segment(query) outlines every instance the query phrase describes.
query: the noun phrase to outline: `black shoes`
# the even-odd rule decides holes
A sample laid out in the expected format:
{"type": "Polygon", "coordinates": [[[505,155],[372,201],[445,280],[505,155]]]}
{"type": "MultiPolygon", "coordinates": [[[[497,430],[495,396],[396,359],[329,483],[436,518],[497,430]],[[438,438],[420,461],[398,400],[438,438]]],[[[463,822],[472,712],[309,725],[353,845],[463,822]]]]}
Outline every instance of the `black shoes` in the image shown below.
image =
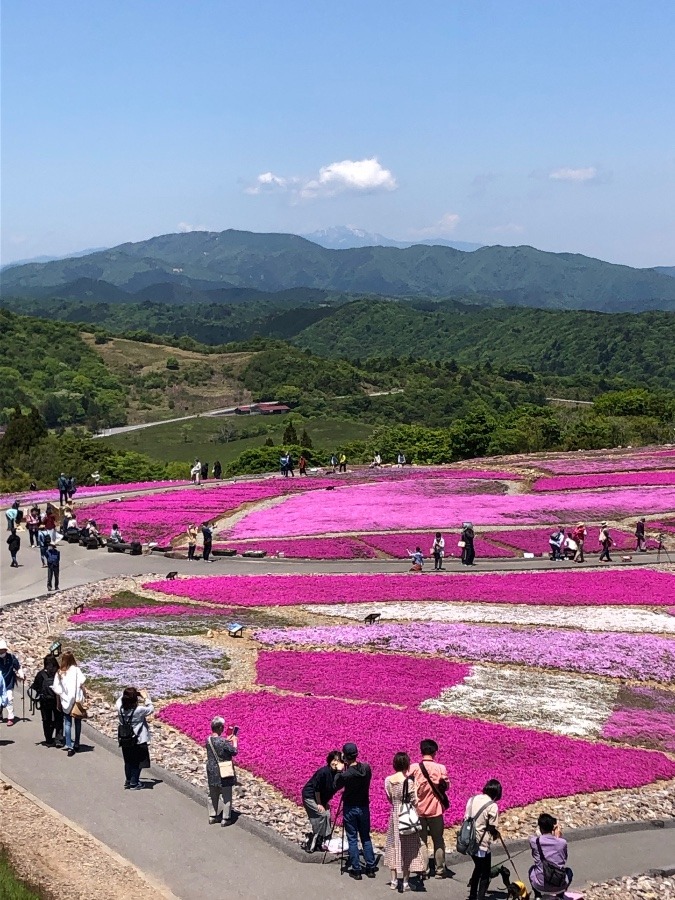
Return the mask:
{"type": "Polygon", "coordinates": [[[373,879],[377,876],[375,870],[371,869],[365,869],[365,874],[367,878],[373,879]]]}
{"type": "Polygon", "coordinates": [[[355,880],[362,880],[362,875],[360,871],[349,871],[349,876],[355,880]]]}

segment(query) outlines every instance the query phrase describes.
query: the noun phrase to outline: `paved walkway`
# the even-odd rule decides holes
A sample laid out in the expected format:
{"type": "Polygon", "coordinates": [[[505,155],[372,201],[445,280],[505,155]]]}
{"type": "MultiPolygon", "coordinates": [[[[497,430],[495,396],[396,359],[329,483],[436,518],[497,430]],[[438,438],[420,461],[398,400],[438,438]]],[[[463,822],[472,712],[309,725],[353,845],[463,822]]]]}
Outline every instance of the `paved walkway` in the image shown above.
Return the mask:
{"type": "MultiPolygon", "coordinates": [[[[297,898],[301,892],[326,899],[381,896],[389,875],[382,869],[374,881],[355,882],[339,872],[339,864],[304,866],[237,825],[227,829],[207,825],[206,809],[162,780],[162,770],[148,773],[156,782],[141,792],[124,792],[122,758],[90,738],[83,730],[84,751],[70,759],[64,752],[42,746],[39,717],[16,724],[12,730],[0,726],[0,771],[163,884],[183,900],[201,900],[205,897],[268,898],[297,898]]],[[[570,845],[570,861],[579,884],[675,865],[675,829],[656,832],[652,825],[644,830],[574,841],[570,845]]],[[[428,897],[461,900],[466,897],[466,884],[472,865],[464,863],[454,866],[455,877],[450,880],[426,882],[428,897]]],[[[520,876],[527,875],[528,857],[526,853],[516,857],[520,876]]]]}

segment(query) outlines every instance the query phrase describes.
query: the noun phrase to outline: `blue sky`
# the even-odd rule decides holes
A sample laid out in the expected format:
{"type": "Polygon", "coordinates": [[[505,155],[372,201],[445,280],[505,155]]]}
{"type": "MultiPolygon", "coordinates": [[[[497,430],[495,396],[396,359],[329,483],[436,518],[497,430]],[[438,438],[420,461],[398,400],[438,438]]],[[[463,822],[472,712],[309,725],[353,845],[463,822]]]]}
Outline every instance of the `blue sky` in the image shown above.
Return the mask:
{"type": "Polygon", "coordinates": [[[631,3],[626,0],[464,0],[410,0],[210,2],[206,0],[119,0],[104,2],[29,2],[2,5],[2,262],[44,254],[57,254],[194,228],[305,232],[337,224],[353,224],[397,238],[432,236],[485,243],[528,244],[547,250],[577,252],[635,266],[675,265],[675,115],[673,111],[675,4],[670,0],[631,3]]]}

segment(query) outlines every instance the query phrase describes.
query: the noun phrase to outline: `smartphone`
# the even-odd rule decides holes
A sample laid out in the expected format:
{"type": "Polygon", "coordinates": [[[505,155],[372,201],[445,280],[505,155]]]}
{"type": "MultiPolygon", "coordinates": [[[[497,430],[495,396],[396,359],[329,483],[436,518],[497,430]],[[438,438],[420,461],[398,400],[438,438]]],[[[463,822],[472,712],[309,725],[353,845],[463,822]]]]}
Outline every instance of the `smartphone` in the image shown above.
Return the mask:
{"type": "Polygon", "coordinates": [[[240,726],[236,725],[232,727],[232,732],[231,732],[233,736],[237,736],[239,731],[239,727],[240,726]]]}

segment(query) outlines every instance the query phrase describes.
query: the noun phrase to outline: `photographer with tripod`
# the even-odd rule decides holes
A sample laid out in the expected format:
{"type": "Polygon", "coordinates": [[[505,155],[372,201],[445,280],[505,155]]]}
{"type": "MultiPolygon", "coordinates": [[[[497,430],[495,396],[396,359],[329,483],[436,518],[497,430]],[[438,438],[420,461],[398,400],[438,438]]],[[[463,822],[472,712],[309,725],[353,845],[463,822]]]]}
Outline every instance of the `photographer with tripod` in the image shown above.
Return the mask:
{"type": "Polygon", "coordinates": [[[330,801],[337,791],[334,782],[338,764],[341,760],[341,752],[333,749],[326,757],[326,765],[318,769],[312,776],[302,790],[302,803],[309,820],[312,831],[303,847],[309,854],[319,849],[325,849],[324,845],[328,840],[331,830],[330,801]]]}
{"type": "Polygon", "coordinates": [[[360,838],[366,865],[365,872],[367,878],[375,878],[376,862],[370,832],[370,819],[369,796],[372,773],[370,765],[357,761],[358,751],[356,744],[349,742],[343,746],[342,761],[337,763],[337,772],[334,779],[335,790],[344,789],[342,798],[344,827],[347,838],[350,869],[349,875],[356,880],[362,879],[358,842],[360,838]]]}

